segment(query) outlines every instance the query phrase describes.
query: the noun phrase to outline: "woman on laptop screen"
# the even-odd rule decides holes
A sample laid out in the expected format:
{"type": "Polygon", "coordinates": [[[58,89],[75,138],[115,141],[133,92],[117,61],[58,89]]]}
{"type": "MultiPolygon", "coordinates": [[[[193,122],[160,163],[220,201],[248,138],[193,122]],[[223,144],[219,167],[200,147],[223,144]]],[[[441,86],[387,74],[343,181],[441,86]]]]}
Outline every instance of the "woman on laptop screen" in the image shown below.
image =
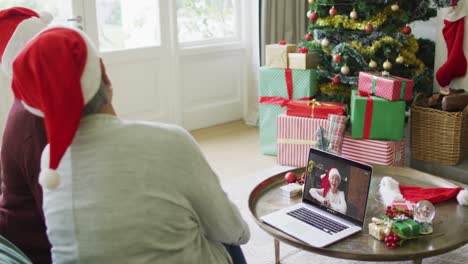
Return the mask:
{"type": "Polygon", "coordinates": [[[324,175],[321,176],[322,180],[321,188],[310,188],[309,192],[311,196],[325,206],[343,214],[346,214],[347,206],[344,192],[339,190],[338,188],[341,182],[341,177],[339,171],[335,168],[331,168],[328,172],[328,176],[324,175]]]}

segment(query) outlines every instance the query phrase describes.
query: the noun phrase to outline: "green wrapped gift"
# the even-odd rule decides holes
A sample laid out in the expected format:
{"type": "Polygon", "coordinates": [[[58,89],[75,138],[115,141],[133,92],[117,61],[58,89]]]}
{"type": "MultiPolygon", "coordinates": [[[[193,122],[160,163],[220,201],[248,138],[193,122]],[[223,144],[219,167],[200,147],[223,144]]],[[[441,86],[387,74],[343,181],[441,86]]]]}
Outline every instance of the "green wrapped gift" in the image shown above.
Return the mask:
{"type": "Polygon", "coordinates": [[[387,140],[396,141],[401,141],[404,135],[405,115],[405,109],[406,105],[405,101],[390,101],[386,99],[374,96],[360,96],[357,90],[352,90],[351,107],[351,138],[387,140]]]}
{"type": "Polygon", "coordinates": [[[406,237],[411,237],[418,236],[419,234],[420,228],[420,224],[411,219],[407,219],[403,221],[397,221],[392,225],[397,228],[399,232],[397,232],[397,235],[402,235],[406,237]],[[398,234],[400,231],[401,233],[402,234],[398,234]]]}
{"type": "Polygon", "coordinates": [[[278,115],[286,111],[285,105],[289,100],[294,99],[309,98],[315,95],[318,90],[316,70],[277,69],[261,67],[259,73],[259,124],[261,152],[267,155],[276,155],[276,141],[277,135],[276,120],[278,115]]]}

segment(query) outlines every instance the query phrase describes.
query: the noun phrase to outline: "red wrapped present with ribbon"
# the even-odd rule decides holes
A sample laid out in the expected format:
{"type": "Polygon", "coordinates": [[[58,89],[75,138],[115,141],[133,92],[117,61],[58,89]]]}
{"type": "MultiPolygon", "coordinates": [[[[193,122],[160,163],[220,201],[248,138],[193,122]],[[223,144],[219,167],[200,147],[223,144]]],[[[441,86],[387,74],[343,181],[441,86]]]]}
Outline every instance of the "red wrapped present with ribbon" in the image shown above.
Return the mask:
{"type": "Polygon", "coordinates": [[[413,80],[390,75],[386,73],[382,73],[360,72],[359,77],[358,90],[363,92],[387,99],[392,101],[396,101],[403,100],[408,101],[412,99],[413,89],[414,84],[413,80]]]}
{"type": "Polygon", "coordinates": [[[259,119],[260,137],[261,153],[269,155],[276,155],[276,140],[277,132],[276,119],[278,115],[286,112],[285,106],[292,100],[310,100],[316,93],[318,89],[317,80],[317,73],[313,70],[274,69],[266,67],[260,67],[259,84],[259,119]]]}
{"type": "Polygon", "coordinates": [[[404,137],[401,141],[370,140],[360,139],[352,139],[349,134],[346,134],[343,141],[341,153],[344,157],[361,162],[371,164],[376,164],[392,166],[398,166],[403,167],[405,159],[406,142],[404,137]]]}
{"type": "Polygon", "coordinates": [[[347,105],[342,103],[330,102],[319,102],[314,99],[309,101],[299,100],[292,100],[286,104],[287,108],[286,114],[290,116],[296,116],[316,118],[327,119],[329,114],[341,115],[345,115],[347,107],[347,105]]]}

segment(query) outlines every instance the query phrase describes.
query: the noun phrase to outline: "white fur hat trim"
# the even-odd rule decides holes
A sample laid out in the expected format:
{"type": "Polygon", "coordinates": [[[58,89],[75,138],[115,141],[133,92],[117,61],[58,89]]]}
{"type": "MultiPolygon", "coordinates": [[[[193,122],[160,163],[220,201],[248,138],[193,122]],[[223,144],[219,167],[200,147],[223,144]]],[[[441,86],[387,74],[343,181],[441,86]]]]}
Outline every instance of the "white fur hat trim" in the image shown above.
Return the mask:
{"type": "Polygon", "coordinates": [[[42,170],[39,175],[39,182],[41,185],[42,186],[50,190],[53,190],[57,188],[60,184],[60,177],[57,171],[52,169],[45,169],[47,170],[42,170]]]}
{"type": "Polygon", "coordinates": [[[457,200],[460,205],[468,206],[468,189],[464,189],[459,192],[457,196],[457,200]]]}
{"type": "Polygon", "coordinates": [[[391,177],[386,176],[384,177],[383,177],[379,185],[379,190],[383,203],[387,206],[391,205],[395,200],[403,200],[403,197],[399,189],[399,183],[391,177]]]}

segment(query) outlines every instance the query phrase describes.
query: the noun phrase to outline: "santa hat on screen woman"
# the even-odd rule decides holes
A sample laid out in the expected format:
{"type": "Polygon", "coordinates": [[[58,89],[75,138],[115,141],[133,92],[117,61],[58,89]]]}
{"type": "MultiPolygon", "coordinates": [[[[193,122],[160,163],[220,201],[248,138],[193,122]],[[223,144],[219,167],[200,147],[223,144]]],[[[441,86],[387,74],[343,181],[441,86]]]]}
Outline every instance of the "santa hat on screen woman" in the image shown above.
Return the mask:
{"type": "Polygon", "coordinates": [[[79,125],[85,105],[92,99],[99,89],[101,78],[101,73],[99,53],[88,37],[82,32],[75,29],[63,27],[54,27],[43,31],[31,41],[17,57],[13,64],[13,74],[12,86],[15,97],[22,101],[26,108],[34,114],[44,117],[50,152],[49,168],[41,168],[39,179],[40,184],[49,189],[56,189],[60,183],[60,178],[56,170],[67,149],[72,142],[79,125]]]}
{"type": "Polygon", "coordinates": [[[46,12],[42,12],[39,14],[29,9],[20,7],[14,7],[6,9],[0,11],[0,61],[3,71],[7,74],[9,78],[12,78],[12,63],[14,59],[26,44],[31,39],[48,25],[52,20],[52,15],[46,12]]]}

